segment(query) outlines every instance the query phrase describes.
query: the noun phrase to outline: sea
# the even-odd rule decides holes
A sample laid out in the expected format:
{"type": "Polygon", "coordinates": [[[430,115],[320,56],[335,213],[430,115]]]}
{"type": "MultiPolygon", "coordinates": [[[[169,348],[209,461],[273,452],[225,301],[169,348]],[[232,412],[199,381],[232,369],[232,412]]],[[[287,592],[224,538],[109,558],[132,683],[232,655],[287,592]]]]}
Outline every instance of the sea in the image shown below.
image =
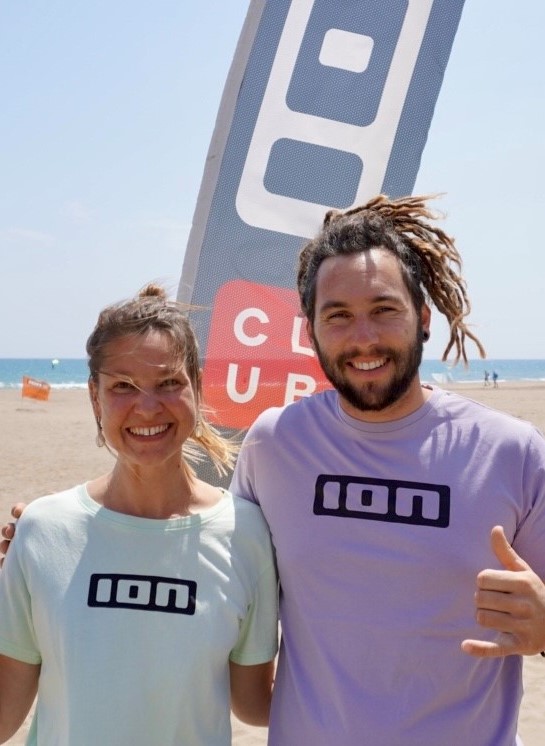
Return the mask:
{"type": "MultiPolygon", "coordinates": [[[[491,378],[494,371],[498,374],[498,382],[516,381],[531,382],[545,382],[545,359],[471,359],[467,368],[461,364],[450,366],[439,360],[423,360],[420,369],[421,381],[433,383],[445,383],[484,382],[484,371],[488,371],[491,378]]],[[[83,359],[22,359],[0,358],[0,389],[21,388],[23,375],[47,382],[52,388],[67,389],[87,387],[88,374],[87,361],[83,359]]]]}

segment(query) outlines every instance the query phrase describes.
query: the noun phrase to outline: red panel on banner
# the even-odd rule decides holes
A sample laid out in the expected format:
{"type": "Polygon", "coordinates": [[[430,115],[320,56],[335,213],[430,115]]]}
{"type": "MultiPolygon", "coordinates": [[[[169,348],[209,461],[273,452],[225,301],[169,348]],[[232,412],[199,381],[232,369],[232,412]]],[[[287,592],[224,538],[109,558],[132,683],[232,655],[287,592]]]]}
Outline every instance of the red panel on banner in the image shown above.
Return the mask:
{"type": "Polygon", "coordinates": [[[234,428],[247,428],[262,410],[271,406],[280,406],[329,387],[310,345],[305,328],[305,320],[299,314],[299,303],[296,291],[239,280],[233,280],[223,285],[217,293],[213,309],[203,377],[205,401],[215,412],[211,419],[224,426],[234,428]]]}

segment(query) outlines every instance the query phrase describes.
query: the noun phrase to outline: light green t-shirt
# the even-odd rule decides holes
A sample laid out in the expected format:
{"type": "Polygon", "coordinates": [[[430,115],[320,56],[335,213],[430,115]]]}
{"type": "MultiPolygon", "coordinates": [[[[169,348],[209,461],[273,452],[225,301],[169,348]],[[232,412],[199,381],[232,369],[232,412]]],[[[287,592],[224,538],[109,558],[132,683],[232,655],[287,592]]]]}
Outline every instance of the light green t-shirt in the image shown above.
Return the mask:
{"type": "Polygon", "coordinates": [[[272,660],[277,650],[277,583],[268,529],[258,507],[227,493],[216,506],[197,515],[172,520],[154,520],[124,515],[106,509],[91,500],[84,485],[33,501],[18,524],[17,534],[0,575],[0,653],[30,663],[41,663],[37,707],[28,743],[52,746],[141,746],[160,745],[225,746],[231,743],[228,659],[247,666],[272,660]]]}

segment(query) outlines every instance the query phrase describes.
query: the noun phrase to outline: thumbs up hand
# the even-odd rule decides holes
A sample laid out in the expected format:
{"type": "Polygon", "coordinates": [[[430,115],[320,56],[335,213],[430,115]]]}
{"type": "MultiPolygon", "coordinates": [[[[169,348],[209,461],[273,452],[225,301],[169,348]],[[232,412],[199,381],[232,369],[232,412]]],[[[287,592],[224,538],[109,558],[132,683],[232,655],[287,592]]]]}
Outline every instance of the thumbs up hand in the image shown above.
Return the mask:
{"type": "Polygon", "coordinates": [[[477,575],[477,590],[475,594],[476,614],[477,622],[483,627],[497,630],[500,634],[496,642],[465,639],[460,646],[464,652],[477,657],[499,657],[513,654],[532,655],[545,650],[545,585],[524,560],[515,552],[506,539],[503,527],[495,526],[491,533],[491,545],[495,555],[504,569],[500,570],[484,569],[477,575]]]}

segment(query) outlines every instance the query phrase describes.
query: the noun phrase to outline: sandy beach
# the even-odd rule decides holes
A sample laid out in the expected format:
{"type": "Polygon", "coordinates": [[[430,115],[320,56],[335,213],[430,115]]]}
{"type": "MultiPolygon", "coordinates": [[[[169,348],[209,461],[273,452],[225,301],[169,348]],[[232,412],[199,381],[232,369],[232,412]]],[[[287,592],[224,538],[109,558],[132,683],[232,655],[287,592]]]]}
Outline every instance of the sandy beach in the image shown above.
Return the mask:
{"type": "MultiPolygon", "coordinates": [[[[86,392],[79,390],[53,390],[49,402],[40,402],[29,399],[22,399],[19,390],[0,390],[0,412],[4,434],[0,464],[0,524],[8,519],[10,505],[19,500],[28,501],[40,495],[51,493],[89,479],[109,469],[113,460],[105,449],[95,447],[95,428],[86,392]]],[[[448,387],[484,403],[534,423],[541,430],[545,432],[545,384],[503,383],[496,389],[475,384],[456,384],[448,387]]],[[[542,746],[545,742],[545,659],[538,656],[524,660],[525,691],[519,730],[525,746],[542,746]]],[[[247,727],[233,720],[233,745],[238,746],[253,746],[266,743],[266,730],[247,727]]],[[[24,744],[28,725],[7,743],[13,746],[24,744]]]]}

